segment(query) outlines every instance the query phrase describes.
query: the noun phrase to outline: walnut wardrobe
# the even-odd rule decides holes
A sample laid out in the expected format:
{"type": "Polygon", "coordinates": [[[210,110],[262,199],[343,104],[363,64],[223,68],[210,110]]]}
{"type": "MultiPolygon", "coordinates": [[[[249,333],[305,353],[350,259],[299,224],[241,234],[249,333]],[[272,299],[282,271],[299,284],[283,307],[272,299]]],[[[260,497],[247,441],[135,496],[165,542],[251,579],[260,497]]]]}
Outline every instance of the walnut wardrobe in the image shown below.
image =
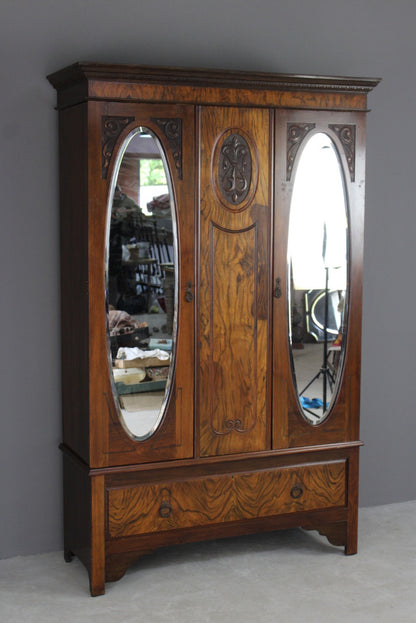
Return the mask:
{"type": "Polygon", "coordinates": [[[356,553],[358,482],[362,263],[367,95],[379,80],[78,63],[48,76],[58,95],[60,179],[62,323],[62,381],[65,560],[77,555],[88,568],[92,596],[104,593],[106,581],[117,580],[140,555],[166,545],[295,527],[317,530],[349,554],[356,553]]]}

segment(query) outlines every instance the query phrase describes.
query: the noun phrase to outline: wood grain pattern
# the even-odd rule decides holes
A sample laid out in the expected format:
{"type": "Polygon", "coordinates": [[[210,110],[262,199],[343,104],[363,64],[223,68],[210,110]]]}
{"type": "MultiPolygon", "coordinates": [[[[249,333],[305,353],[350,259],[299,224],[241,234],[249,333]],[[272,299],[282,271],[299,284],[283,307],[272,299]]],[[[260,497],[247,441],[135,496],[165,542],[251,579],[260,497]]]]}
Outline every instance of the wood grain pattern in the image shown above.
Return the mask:
{"type": "Polygon", "coordinates": [[[269,445],[267,421],[267,411],[269,402],[267,381],[269,312],[268,303],[269,283],[268,285],[270,247],[268,237],[270,213],[270,178],[269,171],[270,129],[268,112],[261,110],[254,111],[235,109],[202,109],[200,122],[201,132],[200,258],[199,345],[199,396],[200,452],[202,456],[268,449],[269,445]],[[238,211],[230,210],[217,190],[218,167],[216,155],[226,136],[233,133],[244,135],[252,147],[253,171],[247,198],[238,211]]]}
{"type": "Polygon", "coordinates": [[[263,91],[244,89],[225,90],[221,88],[202,87],[198,89],[187,88],[175,86],[167,87],[145,84],[138,85],[130,84],[118,84],[116,91],[113,85],[106,84],[101,81],[91,81],[90,86],[90,92],[92,97],[107,99],[115,97],[125,100],[138,99],[151,102],[160,98],[167,102],[173,102],[180,98],[185,102],[207,105],[217,102],[226,103],[244,107],[248,105],[264,107],[276,107],[302,109],[364,110],[366,105],[366,95],[353,93],[323,93],[298,90],[288,91],[263,91]]]}
{"type": "Polygon", "coordinates": [[[229,435],[233,432],[247,434],[256,426],[258,401],[256,359],[249,356],[250,352],[257,352],[257,335],[256,316],[257,296],[256,279],[257,275],[256,230],[254,226],[248,230],[230,232],[212,224],[210,231],[211,262],[209,279],[211,286],[210,328],[211,326],[210,349],[209,383],[211,388],[210,423],[212,433],[216,435],[229,435]],[[224,279],[224,270],[227,266],[227,279],[224,279]]]}
{"type": "Polygon", "coordinates": [[[195,526],[235,521],[322,508],[345,506],[346,500],[345,461],[337,461],[327,464],[318,464],[232,475],[228,474],[210,478],[152,484],[128,488],[113,489],[108,492],[108,529],[110,537],[115,538],[195,526]]]}

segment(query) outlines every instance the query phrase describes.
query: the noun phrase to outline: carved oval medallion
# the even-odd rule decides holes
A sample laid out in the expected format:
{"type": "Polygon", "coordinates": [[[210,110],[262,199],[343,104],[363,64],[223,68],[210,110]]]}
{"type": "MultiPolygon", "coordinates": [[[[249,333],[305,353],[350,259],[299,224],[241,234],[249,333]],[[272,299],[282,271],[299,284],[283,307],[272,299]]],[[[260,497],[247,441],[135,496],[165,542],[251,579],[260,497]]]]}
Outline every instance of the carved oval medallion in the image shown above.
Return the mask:
{"type": "Polygon", "coordinates": [[[245,200],[250,190],[252,175],[252,158],[250,148],[246,140],[239,134],[231,133],[224,141],[220,150],[218,166],[218,175],[219,187],[223,196],[227,202],[237,206],[245,200]]]}

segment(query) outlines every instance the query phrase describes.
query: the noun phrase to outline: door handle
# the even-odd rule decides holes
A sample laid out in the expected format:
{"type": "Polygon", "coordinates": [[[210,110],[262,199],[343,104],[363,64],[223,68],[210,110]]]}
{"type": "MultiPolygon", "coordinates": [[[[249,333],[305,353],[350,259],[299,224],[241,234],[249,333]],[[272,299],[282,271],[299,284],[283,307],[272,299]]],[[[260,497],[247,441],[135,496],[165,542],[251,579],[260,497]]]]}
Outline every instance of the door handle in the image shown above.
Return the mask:
{"type": "Polygon", "coordinates": [[[187,286],[185,294],[185,300],[188,302],[192,302],[194,298],[193,291],[193,285],[191,281],[187,281],[187,286]]]}
{"type": "Polygon", "coordinates": [[[273,296],[278,299],[279,298],[282,296],[281,281],[281,279],[280,278],[276,278],[275,288],[274,288],[273,292],[273,296]]]}

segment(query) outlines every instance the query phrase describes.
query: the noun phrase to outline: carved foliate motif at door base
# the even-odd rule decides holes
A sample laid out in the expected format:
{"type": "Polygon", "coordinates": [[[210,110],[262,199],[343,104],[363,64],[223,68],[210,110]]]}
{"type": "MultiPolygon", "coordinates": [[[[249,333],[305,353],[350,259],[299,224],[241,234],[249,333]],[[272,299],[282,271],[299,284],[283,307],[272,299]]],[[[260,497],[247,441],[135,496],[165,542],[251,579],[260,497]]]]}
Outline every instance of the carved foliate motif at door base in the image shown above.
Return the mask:
{"type": "Polygon", "coordinates": [[[179,179],[183,179],[182,164],[182,119],[178,118],[151,118],[151,120],[161,128],[168,140],[169,145],[171,149],[179,179]]]}
{"type": "Polygon", "coordinates": [[[295,124],[288,124],[287,129],[287,155],[286,176],[286,180],[290,182],[294,162],[299,148],[304,138],[311,130],[315,128],[315,123],[297,123],[295,124]]]}
{"type": "Polygon", "coordinates": [[[101,138],[102,146],[102,179],[106,179],[109,164],[115,144],[120,134],[125,127],[134,120],[134,117],[106,116],[102,116],[102,134],[101,138]]]}
{"type": "MultiPolygon", "coordinates": [[[[236,431],[234,432],[243,433],[248,431],[242,427],[242,423],[240,419],[232,420],[233,419],[229,419],[225,421],[224,420],[224,425],[227,432],[236,431]]],[[[221,433],[218,431],[214,431],[216,435],[217,434],[227,434],[225,433],[221,433]]]]}
{"type": "Polygon", "coordinates": [[[345,154],[350,174],[351,180],[353,183],[355,180],[355,139],[356,129],[355,125],[344,125],[330,124],[328,127],[336,133],[344,149],[345,154]]]}
{"type": "Polygon", "coordinates": [[[239,205],[245,200],[249,192],[252,176],[252,160],[250,148],[246,140],[239,134],[233,133],[225,139],[221,148],[220,153],[218,167],[219,185],[222,195],[226,200],[234,205],[239,205]]]}

